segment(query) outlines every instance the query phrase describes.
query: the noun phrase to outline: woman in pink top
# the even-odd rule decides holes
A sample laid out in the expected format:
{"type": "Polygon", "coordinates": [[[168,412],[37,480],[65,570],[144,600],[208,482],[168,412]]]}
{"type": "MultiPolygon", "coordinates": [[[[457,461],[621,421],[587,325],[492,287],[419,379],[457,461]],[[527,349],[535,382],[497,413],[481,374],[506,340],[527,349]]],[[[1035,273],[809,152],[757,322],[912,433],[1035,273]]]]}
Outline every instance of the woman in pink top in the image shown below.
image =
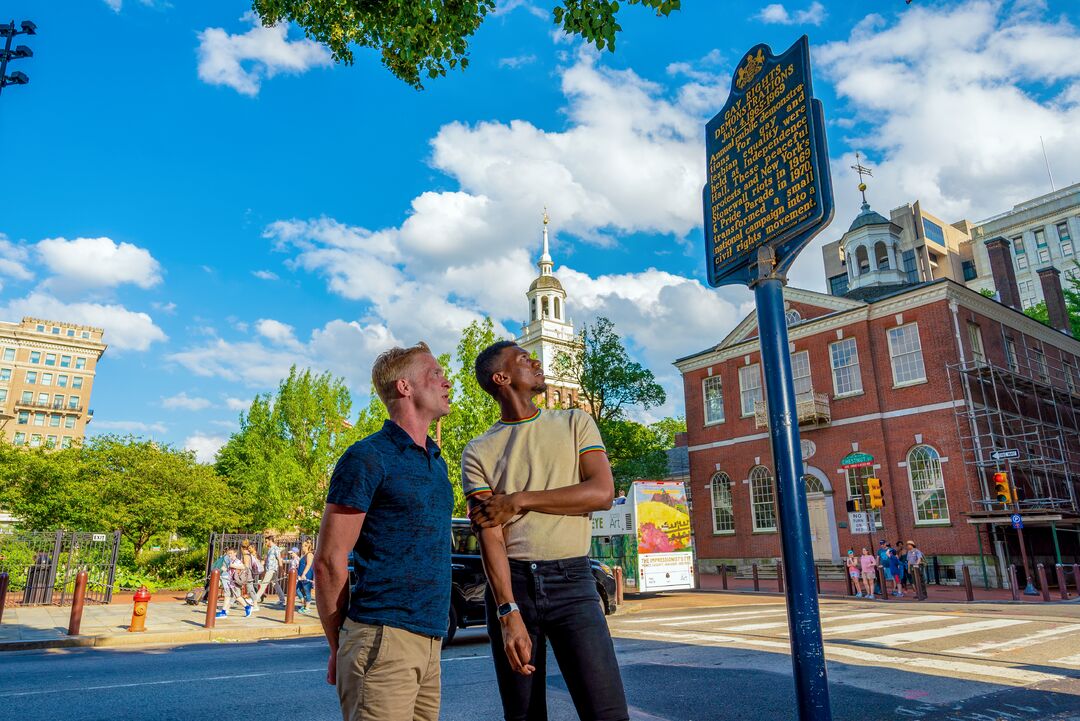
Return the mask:
{"type": "Polygon", "coordinates": [[[877,561],[876,557],[872,555],[866,547],[861,548],[861,555],[859,559],[861,570],[862,582],[864,590],[864,597],[872,600],[875,580],[877,561]]]}

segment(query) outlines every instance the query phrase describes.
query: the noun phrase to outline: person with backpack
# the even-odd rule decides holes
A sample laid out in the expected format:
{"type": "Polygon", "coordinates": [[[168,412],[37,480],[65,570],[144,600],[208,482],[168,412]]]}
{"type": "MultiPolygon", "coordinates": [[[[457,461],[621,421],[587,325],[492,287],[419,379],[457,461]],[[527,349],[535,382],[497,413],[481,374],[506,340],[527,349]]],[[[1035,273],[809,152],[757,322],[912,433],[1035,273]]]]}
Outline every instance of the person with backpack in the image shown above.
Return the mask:
{"type": "Polygon", "coordinates": [[[254,549],[248,539],[244,539],[241,544],[241,552],[237,560],[242,568],[234,568],[233,580],[240,591],[246,591],[250,609],[245,615],[258,611],[257,596],[254,580],[261,576],[261,564],[258,560],[254,549]]]}
{"type": "Polygon", "coordinates": [[[219,582],[223,600],[222,609],[215,614],[217,618],[227,617],[233,604],[239,601],[244,608],[246,617],[251,615],[251,608],[243,598],[240,588],[236,583],[234,573],[237,566],[242,568],[243,564],[237,556],[236,548],[227,548],[223,554],[213,563],[211,570],[218,570],[220,574],[219,582]]]}

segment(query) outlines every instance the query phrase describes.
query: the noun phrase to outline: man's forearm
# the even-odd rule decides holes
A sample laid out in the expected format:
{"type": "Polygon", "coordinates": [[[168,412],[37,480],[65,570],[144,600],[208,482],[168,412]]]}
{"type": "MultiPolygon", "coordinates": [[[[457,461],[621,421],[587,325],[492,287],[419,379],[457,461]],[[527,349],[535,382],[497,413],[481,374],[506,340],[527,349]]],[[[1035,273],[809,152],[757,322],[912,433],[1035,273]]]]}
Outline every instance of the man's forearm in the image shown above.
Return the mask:
{"type": "Polygon", "coordinates": [[[482,559],[489,586],[495,599],[496,603],[500,605],[514,601],[508,557],[506,551],[504,532],[501,527],[479,529],[478,534],[482,559]]]}
{"type": "Polygon", "coordinates": [[[584,481],[567,487],[540,491],[523,491],[512,494],[514,503],[523,512],[531,511],[559,515],[577,515],[610,509],[614,494],[613,484],[602,481],[584,481]]]}
{"type": "Polygon", "coordinates": [[[323,629],[332,650],[336,651],[338,645],[339,631],[344,621],[348,595],[348,580],[347,559],[342,559],[340,563],[334,563],[328,559],[316,558],[315,565],[315,573],[320,585],[320,591],[316,598],[316,604],[323,629]]]}

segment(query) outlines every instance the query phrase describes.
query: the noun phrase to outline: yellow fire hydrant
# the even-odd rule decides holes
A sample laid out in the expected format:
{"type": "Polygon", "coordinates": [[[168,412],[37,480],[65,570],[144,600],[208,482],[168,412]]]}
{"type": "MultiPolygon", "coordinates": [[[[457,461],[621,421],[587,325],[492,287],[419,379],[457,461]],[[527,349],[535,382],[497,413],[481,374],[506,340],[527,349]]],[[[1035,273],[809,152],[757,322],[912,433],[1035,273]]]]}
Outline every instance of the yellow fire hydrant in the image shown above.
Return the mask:
{"type": "Polygon", "coordinates": [[[145,631],[145,623],[148,603],[152,597],[145,586],[141,586],[134,596],[134,605],[129,632],[141,632],[145,631]]]}

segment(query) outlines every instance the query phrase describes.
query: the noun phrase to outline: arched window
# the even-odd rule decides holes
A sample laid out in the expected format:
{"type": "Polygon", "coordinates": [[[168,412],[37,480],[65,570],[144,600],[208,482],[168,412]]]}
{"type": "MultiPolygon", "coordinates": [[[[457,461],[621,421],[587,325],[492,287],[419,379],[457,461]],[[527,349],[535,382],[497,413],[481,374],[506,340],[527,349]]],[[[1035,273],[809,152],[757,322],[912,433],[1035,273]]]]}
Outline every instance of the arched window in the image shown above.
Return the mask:
{"type": "Polygon", "coordinates": [[[791,326],[801,321],[802,317],[797,309],[788,309],[785,313],[785,317],[786,325],[790,327],[791,326]]]}
{"type": "Polygon", "coordinates": [[[549,302],[549,298],[546,296],[544,296],[541,301],[542,317],[549,317],[550,311],[549,302]]]}
{"type": "Polygon", "coordinates": [[[880,270],[885,270],[890,268],[888,252],[886,244],[882,241],[879,241],[875,246],[875,257],[877,268],[880,270]]]}
{"type": "Polygon", "coordinates": [[[553,398],[554,406],[559,407],[561,400],[560,390],[555,390],[553,394],[553,398]]]}
{"type": "Polygon", "coordinates": [[[554,305],[554,316],[556,320],[561,319],[561,315],[560,300],[557,296],[553,299],[554,305]]]}
{"type": "Polygon", "coordinates": [[[777,529],[773,478],[768,468],[764,466],[756,466],[751,470],[749,478],[750,484],[753,527],[755,531],[773,531],[777,529]]]}
{"type": "Polygon", "coordinates": [[[713,524],[715,533],[735,533],[733,506],[730,477],[726,473],[718,472],[711,479],[711,492],[713,508],[713,524]]]}
{"type": "Polygon", "coordinates": [[[917,522],[925,522],[932,523],[949,521],[949,513],[939,452],[926,444],[913,447],[907,456],[907,462],[913,505],[917,522]]]}
{"type": "Polygon", "coordinates": [[[860,246],[856,251],[856,259],[860,275],[870,272],[870,267],[868,255],[866,248],[864,246],[860,246]]]}
{"type": "Polygon", "coordinates": [[[536,320],[538,316],[537,305],[537,299],[533,298],[531,302],[531,320],[536,320]]]}
{"type": "Polygon", "coordinates": [[[824,486],[822,481],[813,474],[807,474],[803,476],[807,494],[824,494],[824,486]]]}

